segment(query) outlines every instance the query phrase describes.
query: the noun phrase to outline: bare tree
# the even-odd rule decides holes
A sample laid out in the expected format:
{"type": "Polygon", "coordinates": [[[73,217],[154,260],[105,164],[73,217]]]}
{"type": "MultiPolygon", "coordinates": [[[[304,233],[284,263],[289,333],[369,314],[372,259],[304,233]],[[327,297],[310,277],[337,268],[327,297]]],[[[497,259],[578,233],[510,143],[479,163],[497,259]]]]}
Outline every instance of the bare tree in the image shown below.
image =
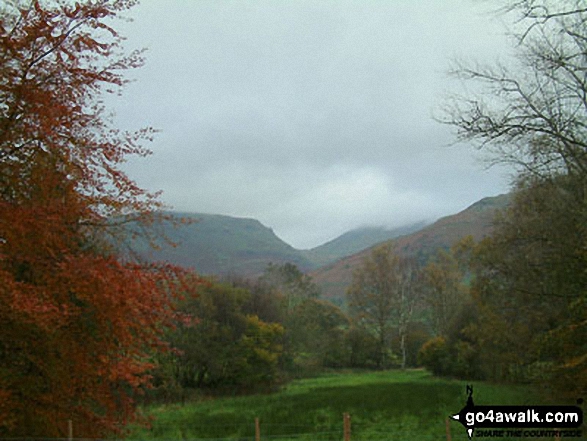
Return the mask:
{"type": "Polygon", "coordinates": [[[587,5],[584,0],[522,0],[511,3],[504,11],[515,15],[515,60],[507,67],[501,64],[491,66],[479,64],[471,66],[458,63],[451,73],[468,84],[474,83],[479,86],[477,94],[468,92],[466,96],[456,95],[450,98],[439,119],[455,127],[458,141],[474,142],[480,149],[490,152],[494,163],[508,163],[517,165],[523,175],[541,178],[562,173],[587,177],[587,5]]]}

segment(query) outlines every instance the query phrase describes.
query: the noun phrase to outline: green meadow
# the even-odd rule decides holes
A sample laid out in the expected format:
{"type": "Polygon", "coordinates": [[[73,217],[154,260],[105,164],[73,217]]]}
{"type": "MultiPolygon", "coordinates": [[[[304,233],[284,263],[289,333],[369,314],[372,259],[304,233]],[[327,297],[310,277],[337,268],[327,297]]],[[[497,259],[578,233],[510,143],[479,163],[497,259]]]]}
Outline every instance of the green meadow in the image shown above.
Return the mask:
{"type": "MultiPolygon", "coordinates": [[[[151,428],[136,428],[129,438],[138,440],[201,439],[243,439],[253,440],[255,433],[255,418],[259,418],[261,439],[276,440],[341,440],[343,436],[343,416],[345,412],[351,415],[351,440],[446,440],[446,417],[457,412],[464,406],[466,399],[465,381],[438,379],[422,369],[403,371],[358,372],[327,374],[314,378],[295,381],[273,394],[207,399],[192,403],[155,406],[146,409],[147,414],[155,418],[151,428]]],[[[475,404],[537,404],[537,397],[526,387],[473,382],[475,404]]],[[[467,439],[464,429],[458,422],[449,421],[453,441],[467,439]]]]}

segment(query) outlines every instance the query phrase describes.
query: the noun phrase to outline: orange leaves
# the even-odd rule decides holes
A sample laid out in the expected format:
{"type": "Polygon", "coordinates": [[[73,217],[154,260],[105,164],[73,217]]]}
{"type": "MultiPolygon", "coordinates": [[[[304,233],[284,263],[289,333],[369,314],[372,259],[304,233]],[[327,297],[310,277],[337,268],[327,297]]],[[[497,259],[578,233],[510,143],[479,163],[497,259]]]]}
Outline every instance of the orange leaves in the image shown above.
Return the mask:
{"type": "Polygon", "coordinates": [[[134,418],[133,393],[149,384],[153,352],[165,348],[161,333],[175,321],[173,303],[178,291],[187,289],[188,278],[181,270],[168,266],[125,264],[110,253],[118,221],[123,224],[132,218],[148,225],[153,221],[152,211],[159,206],[156,195],[143,191],[119,167],[128,155],[149,153],[141,144],[151,139],[154,131],[149,128],[128,134],[111,127],[98,95],[103,91],[124,85],[124,70],[142,65],[141,51],[125,56],[120,50],[121,39],[110,25],[102,23],[130,7],[135,2],[122,0],[75,3],[65,2],[9,2],[0,18],[0,436],[64,437],[63,421],[75,420],[77,436],[100,437],[120,430],[121,424],[134,418]]]}
{"type": "Polygon", "coordinates": [[[141,209],[140,200],[150,200],[149,195],[140,189],[117,167],[128,154],[147,154],[139,144],[152,138],[151,130],[145,129],[133,134],[119,136],[109,132],[103,110],[96,97],[102,90],[124,85],[123,70],[142,65],[141,52],[133,52],[128,57],[119,53],[120,40],[107,25],[97,22],[106,17],[112,17],[129,5],[124,2],[45,7],[36,3],[34,8],[23,7],[21,11],[7,9],[7,13],[1,21],[0,46],[0,100],[4,106],[0,115],[0,166],[25,162],[30,154],[40,149],[62,159],[62,165],[74,172],[76,185],[90,195],[102,192],[111,185],[119,189],[118,193],[94,201],[96,205],[109,206],[114,214],[121,209],[113,202],[125,191],[132,189],[134,200],[127,200],[127,205],[134,205],[134,209],[141,209]]]}
{"type": "MultiPolygon", "coordinates": [[[[151,354],[165,345],[160,339],[164,330],[175,318],[172,306],[174,287],[179,285],[184,276],[181,271],[173,268],[142,267],[135,264],[123,264],[114,258],[74,248],[61,247],[59,260],[50,255],[26,256],[32,271],[15,281],[17,273],[8,269],[0,269],[0,301],[0,348],[5,345],[7,350],[0,349],[0,372],[6,369],[13,379],[11,391],[17,392],[21,404],[28,402],[40,404],[13,410],[13,415],[36,421],[43,419],[64,420],[71,413],[95,419],[95,424],[87,436],[97,436],[115,430],[123,415],[132,416],[132,391],[148,386],[152,369],[151,354]],[[11,354],[5,359],[2,354],[11,354]]],[[[27,432],[13,432],[19,435],[61,435],[57,433],[40,432],[40,427],[27,427],[27,432]]],[[[13,256],[4,254],[3,266],[13,262],[13,256]]]]}

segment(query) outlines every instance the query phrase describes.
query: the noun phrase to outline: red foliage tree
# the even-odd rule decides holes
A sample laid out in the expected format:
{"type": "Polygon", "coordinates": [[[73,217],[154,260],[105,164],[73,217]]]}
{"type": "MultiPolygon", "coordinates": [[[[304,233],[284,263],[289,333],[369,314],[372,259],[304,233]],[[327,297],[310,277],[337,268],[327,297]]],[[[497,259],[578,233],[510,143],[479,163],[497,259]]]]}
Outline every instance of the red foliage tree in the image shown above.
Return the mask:
{"type": "Polygon", "coordinates": [[[108,247],[117,225],[134,219],[148,223],[159,206],[155,195],[142,191],[119,167],[127,155],[149,153],[141,146],[153,133],[149,128],[130,134],[113,129],[99,96],[106,91],[115,91],[125,84],[123,73],[142,64],[140,51],[124,55],[118,33],[106,23],[133,5],[133,0],[94,0],[83,4],[67,2],[5,2],[0,13],[0,436],[65,436],[68,420],[73,420],[76,436],[93,437],[116,432],[135,417],[132,395],[150,382],[151,354],[164,346],[160,335],[173,317],[172,298],[183,276],[177,268],[124,262],[108,247]]]}

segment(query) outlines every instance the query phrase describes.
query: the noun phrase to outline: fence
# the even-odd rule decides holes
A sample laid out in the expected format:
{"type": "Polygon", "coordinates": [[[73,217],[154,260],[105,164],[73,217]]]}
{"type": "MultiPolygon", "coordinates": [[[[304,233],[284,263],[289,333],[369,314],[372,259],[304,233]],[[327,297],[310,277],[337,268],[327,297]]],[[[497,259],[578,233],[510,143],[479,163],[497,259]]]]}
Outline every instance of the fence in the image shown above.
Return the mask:
{"type": "MultiPolygon", "coordinates": [[[[300,441],[304,440],[321,441],[352,441],[398,440],[415,439],[423,441],[452,441],[451,423],[448,417],[444,423],[444,434],[426,434],[418,433],[418,428],[405,428],[401,434],[391,434],[386,431],[371,431],[367,434],[359,432],[357,437],[353,435],[350,413],[344,413],[340,430],[332,430],[279,434],[271,433],[271,430],[264,429],[276,429],[293,428],[289,425],[281,424],[271,424],[263,426],[259,418],[254,418],[254,435],[246,436],[211,438],[192,438],[178,437],[178,439],[196,441],[221,441],[226,440],[249,441],[260,441],[264,440],[279,441],[300,441]]],[[[68,438],[0,438],[0,441],[101,441],[93,439],[74,438],[74,430],[73,423],[70,419],[67,424],[68,430],[68,438]]],[[[458,433],[455,437],[455,441],[468,439],[463,428],[455,426],[458,433]]],[[[140,438],[129,438],[125,441],[144,441],[140,438]]],[[[560,441],[560,435],[550,439],[556,441],[560,441]]],[[[293,425],[293,427],[303,430],[302,426],[293,425]]],[[[510,438],[499,438],[505,440],[510,438]]],[[[173,441],[167,439],[164,441],[173,441]]]]}
{"type": "MultiPolygon", "coordinates": [[[[422,430],[415,425],[395,425],[391,431],[384,427],[373,427],[372,423],[366,421],[353,424],[350,413],[344,413],[338,425],[326,424],[318,427],[314,424],[299,424],[265,423],[258,417],[249,423],[236,422],[231,425],[200,424],[196,426],[176,426],[170,421],[163,424],[158,424],[157,429],[145,436],[138,436],[125,441],[141,441],[161,439],[168,441],[175,439],[198,441],[221,441],[226,440],[249,441],[373,441],[382,441],[416,439],[420,441],[451,441],[449,421],[440,421],[437,427],[436,433],[422,433],[422,430]],[[197,427],[199,433],[217,433],[217,435],[199,436],[194,433],[197,427]],[[175,427],[174,436],[170,436],[170,427],[175,427]],[[232,435],[219,435],[220,430],[232,435]]],[[[461,440],[457,437],[454,441],[461,440]]]]}

